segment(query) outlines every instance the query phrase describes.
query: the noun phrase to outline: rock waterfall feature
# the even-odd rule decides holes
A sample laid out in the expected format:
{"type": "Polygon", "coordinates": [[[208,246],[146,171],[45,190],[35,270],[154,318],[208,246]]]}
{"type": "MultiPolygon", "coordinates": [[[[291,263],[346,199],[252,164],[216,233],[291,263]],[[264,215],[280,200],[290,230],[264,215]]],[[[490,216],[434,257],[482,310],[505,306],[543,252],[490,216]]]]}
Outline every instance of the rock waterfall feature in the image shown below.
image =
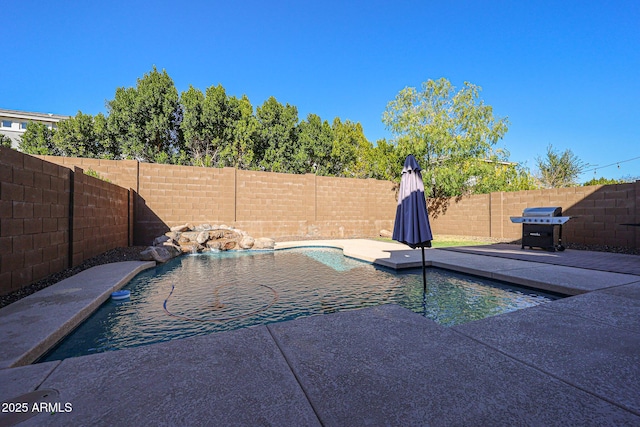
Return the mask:
{"type": "Polygon", "coordinates": [[[268,238],[253,238],[245,231],[224,225],[216,225],[204,224],[196,226],[189,224],[171,227],[170,231],[154,239],[153,244],[141,253],[143,260],[152,260],[163,263],[184,253],[197,253],[207,251],[250,250],[274,250],[275,240],[268,238]]]}

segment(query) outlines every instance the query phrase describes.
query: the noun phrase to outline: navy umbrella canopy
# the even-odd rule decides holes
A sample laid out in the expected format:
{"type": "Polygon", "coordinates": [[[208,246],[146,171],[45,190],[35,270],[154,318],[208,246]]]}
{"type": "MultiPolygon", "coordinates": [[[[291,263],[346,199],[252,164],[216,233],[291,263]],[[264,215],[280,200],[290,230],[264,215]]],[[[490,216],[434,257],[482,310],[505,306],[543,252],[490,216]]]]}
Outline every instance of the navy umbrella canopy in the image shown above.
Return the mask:
{"type": "Polygon", "coordinates": [[[421,169],[417,161],[413,155],[408,155],[404,164],[400,185],[398,199],[398,203],[392,238],[397,241],[406,244],[414,249],[418,247],[422,247],[423,277],[424,286],[426,290],[426,278],[424,248],[431,247],[431,241],[433,238],[429,221],[424,190],[424,186],[421,174],[421,169]]]}
{"type": "Polygon", "coordinates": [[[421,174],[421,169],[417,161],[413,155],[409,155],[406,159],[403,167],[398,198],[398,203],[392,239],[406,244],[412,248],[423,247],[431,247],[432,234],[429,221],[424,191],[424,186],[421,174]]]}

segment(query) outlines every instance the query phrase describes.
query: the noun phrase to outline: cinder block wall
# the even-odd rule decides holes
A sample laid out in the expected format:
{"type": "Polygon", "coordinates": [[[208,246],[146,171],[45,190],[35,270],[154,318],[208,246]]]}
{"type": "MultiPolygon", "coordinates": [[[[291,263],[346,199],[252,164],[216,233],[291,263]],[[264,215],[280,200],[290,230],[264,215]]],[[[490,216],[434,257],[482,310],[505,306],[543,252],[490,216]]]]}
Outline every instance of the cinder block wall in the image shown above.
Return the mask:
{"type": "MultiPolygon", "coordinates": [[[[185,222],[235,225],[256,236],[319,235],[331,237],[344,237],[374,235],[382,229],[392,229],[396,205],[393,184],[383,181],[295,175],[236,170],[232,168],[216,169],[145,164],[134,161],[115,161],[42,156],[47,160],[68,166],[90,167],[116,184],[138,191],[133,195],[136,220],[135,244],[148,244],[153,237],[160,234],[170,226],[185,222]]],[[[429,201],[434,234],[453,234],[516,240],[521,237],[521,225],[510,223],[509,216],[520,216],[524,208],[535,206],[562,206],[566,216],[577,216],[563,227],[564,241],[582,244],[618,246],[637,248],[640,244],[640,229],[620,224],[640,222],[640,182],[627,184],[513,192],[468,196],[450,200],[438,209],[429,201]]]]}
{"type": "Polygon", "coordinates": [[[100,177],[104,178],[117,185],[126,189],[132,189],[138,192],[138,170],[139,162],[132,160],[107,160],[69,157],[47,156],[39,155],[33,156],[48,162],[63,166],[73,170],[74,167],[78,167],[86,171],[93,170],[99,173],[100,177]]]}
{"type": "Polygon", "coordinates": [[[69,224],[70,170],[0,146],[0,294],[6,294],[67,267],[69,263],[69,224]]]}
{"type": "Polygon", "coordinates": [[[428,203],[433,234],[465,235],[474,236],[487,237],[491,235],[492,216],[491,215],[491,195],[487,194],[468,196],[457,199],[451,199],[443,203],[441,201],[430,199],[428,203]]]}
{"type": "Polygon", "coordinates": [[[126,189],[83,174],[80,169],[74,173],[68,168],[0,146],[0,294],[6,294],[91,257],[115,247],[128,245],[129,193],[126,189]]]}
{"type": "Polygon", "coordinates": [[[129,191],[121,187],[87,175],[79,168],[75,167],[73,178],[73,197],[72,266],[78,265],[83,261],[113,248],[128,246],[129,218],[129,191]]]}
{"type": "Polygon", "coordinates": [[[640,180],[633,183],[623,184],[512,192],[498,192],[487,195],[477,195],[449,200],[445,212],[433,218],[436,209],[432,209],[432,226],[435,234],[456,234],[517,240],[521,238],[522,225],[510,223],[509,216],[521,216],[525,208],[539,206],[559,206],[563,208],[563,215],[575,217],[563,226],[563,241],[580,244],[635,248],[640,247],[640,231],[637,226],[622,225],[640,223],[640,180]]]}
{"type": "Polygon", "coordinates": [[[166,232],[169,227],[189,222],[195,224],[207,223],[232,225],[235,213],[235,168],[222,168],[224,169],[140,163],[138,191],[135,206],[135,244],[142,245],[150,244],[154,238],[166,232]]]}

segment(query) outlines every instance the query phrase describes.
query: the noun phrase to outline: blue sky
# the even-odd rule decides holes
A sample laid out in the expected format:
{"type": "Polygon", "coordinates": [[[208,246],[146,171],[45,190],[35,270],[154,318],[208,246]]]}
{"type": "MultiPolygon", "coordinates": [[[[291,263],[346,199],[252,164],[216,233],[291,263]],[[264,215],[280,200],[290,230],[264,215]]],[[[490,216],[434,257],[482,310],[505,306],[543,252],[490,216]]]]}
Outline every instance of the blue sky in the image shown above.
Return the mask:
{"type": "MultiPolygon", "coordinates": [[[[180,93],[192,85],[204,91],[208,86],[222,84],[230,95],[247,95],[255,108],[271,96],[298,107],[300,120],[312,112],[331,122],[335,116],[361,123],[369,141],[393,137],[380,120],[387,105],[404,86],[418,87],[428,79],[448,78],[458,89],[466,80],[482,87],[481,96],[498,117],[509,117],[510,130],[498,146],[510,150],[510,158],[535,170],[535,157],[545,155],[548,144],[559,150],[571,149],[580,159],[598,169],[597,177],[640,176],[640,159],[622,162],[640,156],[640,1],[620,1],[392,1],[312,2],[290,1],[158,1],[63,2],[25,1],[3,4],[0,36],[4,48],[0,70],[0,108],[73,115],[79,110],[90,115],[106,111],[105,101],[113,99],[116,87],[135,86],[136,81],[155,66],[168,72],[180,93]]],[[[582,175],[583,181],[594,177],[593,170],[582,175]]]]}

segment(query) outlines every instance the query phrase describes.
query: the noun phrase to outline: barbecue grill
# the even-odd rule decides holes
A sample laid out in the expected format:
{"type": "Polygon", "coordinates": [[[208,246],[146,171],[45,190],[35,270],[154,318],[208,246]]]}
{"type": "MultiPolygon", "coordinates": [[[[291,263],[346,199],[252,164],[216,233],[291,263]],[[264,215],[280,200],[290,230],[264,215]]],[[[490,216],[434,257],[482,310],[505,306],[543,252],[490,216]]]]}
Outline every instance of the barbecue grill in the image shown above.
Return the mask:
{"type": "Polygon", "coordinates": [[[551,251],[562,251],[566,248],[562,245],[562,225],[572,218],[562,215],[562,207],[533,207],[524,209],[522,217],[510,217],[511,223],[522,223],[522,250],[527,246],[530,248],[535,247],[539,247],[551,251]]]}

